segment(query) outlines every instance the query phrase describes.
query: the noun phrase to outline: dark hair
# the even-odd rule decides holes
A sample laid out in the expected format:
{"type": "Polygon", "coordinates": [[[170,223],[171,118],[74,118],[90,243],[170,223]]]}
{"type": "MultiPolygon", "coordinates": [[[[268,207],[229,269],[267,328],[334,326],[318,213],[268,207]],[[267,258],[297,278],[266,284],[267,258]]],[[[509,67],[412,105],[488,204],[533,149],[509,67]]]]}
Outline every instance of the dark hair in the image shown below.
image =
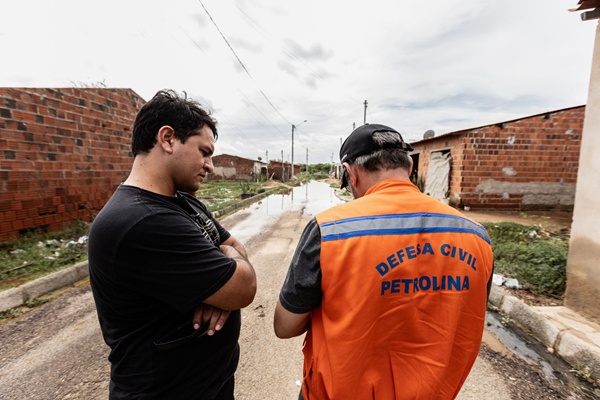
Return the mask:
{"type": "Polygon", "coordinates": [[[210,128],[216,141],[218,137],[216,125],[217,121],[212,118],[208,112],[204,110],[198,102],[188,98],[185,91],[182,97],[172,90],[161,90],[155,94],[153,98],[144,105],[137,114],[134,124],[132,138],[132,155],[149,152],[157,142],[156,136],[161,127],[168,125],[174,129],[175,135],[183,144],[190,136],[199,135],[199,130],[206,126],[210,128]]]}
{"type": "Polygon", "coordinates": [[[368,171],[375,171],[402,168],[408,170],[411,166],[411,159],[407,152],[399,146],[401,139],[397,133],[384,131],[374,132],[372,136],[373,141],[383,148],[370,154],[357,157],[355,160],[351,160],[350,164],[354,164],[368,171]],[[397,148],[384,148],[391,143],[399,144],[397,148]]]}

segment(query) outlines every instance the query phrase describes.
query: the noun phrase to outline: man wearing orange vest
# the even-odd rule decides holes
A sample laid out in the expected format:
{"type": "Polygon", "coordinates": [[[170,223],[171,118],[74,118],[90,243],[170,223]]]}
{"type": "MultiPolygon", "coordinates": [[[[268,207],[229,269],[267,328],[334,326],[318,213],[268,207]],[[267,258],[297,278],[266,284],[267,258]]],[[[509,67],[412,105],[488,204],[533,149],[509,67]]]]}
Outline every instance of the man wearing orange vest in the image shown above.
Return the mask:
{"type": "Polygon", "coordinates": [[[493,270],[493,258],[489,237],[484,227],[468,219],[455,209],[422,193],[409,180],[413,159],[407,154],[412,148],[395,129],[379,124],[366,124],[354,130],[341,147],[340,158],[344,170],[342,185],[352,192],[354,200],[320,213],[306,226],[294,255],[275,310],[274,327],[276,335],[281,338],[295,337],[305,332],[303,381],[300,399],[311,400],[334,399],[452,399],[457,396],[478,354],[484,327],[486,308],[493,270]]]}

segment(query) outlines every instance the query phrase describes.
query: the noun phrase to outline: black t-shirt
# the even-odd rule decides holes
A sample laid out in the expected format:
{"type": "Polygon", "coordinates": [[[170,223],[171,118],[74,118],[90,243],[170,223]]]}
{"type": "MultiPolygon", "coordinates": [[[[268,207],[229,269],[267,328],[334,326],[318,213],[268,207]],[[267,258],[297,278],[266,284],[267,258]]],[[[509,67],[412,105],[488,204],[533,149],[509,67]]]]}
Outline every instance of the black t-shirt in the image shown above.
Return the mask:
{"type": "Polygon", "coordinates": [[[210,214],[203,204],[192,196],[182,193],[175,197],[164,196],[127,185],[121,185],[93,222],[90,232],[88,248],[89,256],[90,281],[104,338],[111,349],[111,399],[212,399],[226,380],[232,377],[236,369],[239,356],[238,340],[241,321],[239,310],[232,312],[222,330],[211,336],[205,335],[174,350],[160,351],[153,343],[185,322],[191,323],[194,309],[226,283],[235,272],[236,262],[222,254],[217,246],[231,236],[210,214]]]}

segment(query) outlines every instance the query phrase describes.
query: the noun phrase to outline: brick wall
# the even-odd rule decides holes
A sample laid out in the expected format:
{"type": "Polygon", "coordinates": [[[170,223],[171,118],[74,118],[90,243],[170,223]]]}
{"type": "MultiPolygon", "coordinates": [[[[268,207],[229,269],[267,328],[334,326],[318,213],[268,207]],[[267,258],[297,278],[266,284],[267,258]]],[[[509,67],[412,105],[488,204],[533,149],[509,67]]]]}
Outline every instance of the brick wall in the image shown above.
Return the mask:
{"type": "MultiPolygon", "coordinates": [[[[268,177],[273,179],[282,180],[289,180],[291,168],[291,163],[287,162],[288,163],[274,160],[271,160],[268,167],[268,177]]],[[[299,174],[302,167],[298,164],[294,164],[294,174],[299,174]]]]}
{"type": "Polygon", "coordinates": [[[419,154],[419,174],[426,177],[429,157],[432,151],[449,148],[453,158],[450,179],[450,192],[456,203],[468,203],[474,208],[493,209],[573,209],[585,106],[579,106],[482,127],[453,133],[413,143],[414,151],[419,154]]]}
{"type": "Polygon", "coordinates": [[[222,154],[213,157],[214,172],[210,174],[209,179],[218,180],[257,180],[262,175],[266,177],[267,170],[266,172],[267,164],[261,162],[232,155],[222,154]]]}
{"type": "Polygon", "coordinates": [[[0,173],[2,184],[0,188],[0,241],[11,240],[30,230],[57,231],[68,226],[76,219],[90,221],[106,202],[120,182],[125,179],[131,167],[132,159],[130,155],[131,128],[137,112],[145,101],[131,89],[74,88],[49,89],[45,88],[0,88],[0,173]]]}

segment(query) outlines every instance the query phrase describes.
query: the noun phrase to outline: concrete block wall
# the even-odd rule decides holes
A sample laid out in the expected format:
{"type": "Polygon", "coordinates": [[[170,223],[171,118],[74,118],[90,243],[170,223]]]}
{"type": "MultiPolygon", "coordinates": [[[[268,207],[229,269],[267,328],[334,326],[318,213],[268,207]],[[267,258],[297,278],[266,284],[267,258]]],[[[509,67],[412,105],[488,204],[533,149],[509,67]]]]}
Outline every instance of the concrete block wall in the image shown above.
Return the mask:
{"type": "Polygon", "coordinates": [[[453,158],[450,181],[450,192],[459,204],[469,203],[473,208],[486,209],[516,209],[520,210],[541,209],[572,209],[574,204],[575,186],[578,171],[585,106],[578,106],[468,130],[451,133],[413,143],[414,151],[419,153],[419,172],[426,178],[428,160],[432,151],[449,149],[453,158]]]}
{"type": "Polygon", "coordinates": [[[130,153],[131,130],[137,112],[145,102],[140,96],[130,89],[80,88],[0,88],[0,174],[1,178],[0,195],[0,242],[12,240],[29,231],[38,230],[53,232],[63,229],[77,219],[90,221],[112,194],[119,183],[125,179],[131,167],[132,159],[130,153]]]}

